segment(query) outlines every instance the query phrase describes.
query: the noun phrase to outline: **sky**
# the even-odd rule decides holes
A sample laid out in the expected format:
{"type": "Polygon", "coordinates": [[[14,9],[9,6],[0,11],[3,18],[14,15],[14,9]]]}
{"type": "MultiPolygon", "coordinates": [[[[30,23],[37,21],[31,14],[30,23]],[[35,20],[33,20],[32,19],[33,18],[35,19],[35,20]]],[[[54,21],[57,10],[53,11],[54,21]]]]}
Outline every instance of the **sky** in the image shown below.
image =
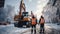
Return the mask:
{"type": "MultiPolygon", "coordinates": [[[[30,15],[31,11],[33,11],[33,13],[39,20],[39,18],[42,14],[43,8],[45,7],[49,0],[24,0],[25,5],[26,7],[26,11],[29,12],[30,15]]],[[[5,0],[5,7],[8,5],[14,6],[15,8],[15,12],[18,13],[19,9],[20,1],[22,0],[5,0]]]]}

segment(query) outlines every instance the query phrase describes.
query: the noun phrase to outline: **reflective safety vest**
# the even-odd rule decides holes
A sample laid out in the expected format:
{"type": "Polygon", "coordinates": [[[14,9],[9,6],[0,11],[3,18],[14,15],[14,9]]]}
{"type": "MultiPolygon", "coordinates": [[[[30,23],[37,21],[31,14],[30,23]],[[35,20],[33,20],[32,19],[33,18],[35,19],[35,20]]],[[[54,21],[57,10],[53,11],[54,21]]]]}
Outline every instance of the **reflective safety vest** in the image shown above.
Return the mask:
{"type": "Polygon", "coordinates": [[[33,19],[32,17],[32,25],[36,25],[36,19],[35,18],[33,19]]]}
{"type": "Polygon", "coordinates": [[[44,24],[45,20],[41,18],[40,23],[40,24],[44,24]]]}

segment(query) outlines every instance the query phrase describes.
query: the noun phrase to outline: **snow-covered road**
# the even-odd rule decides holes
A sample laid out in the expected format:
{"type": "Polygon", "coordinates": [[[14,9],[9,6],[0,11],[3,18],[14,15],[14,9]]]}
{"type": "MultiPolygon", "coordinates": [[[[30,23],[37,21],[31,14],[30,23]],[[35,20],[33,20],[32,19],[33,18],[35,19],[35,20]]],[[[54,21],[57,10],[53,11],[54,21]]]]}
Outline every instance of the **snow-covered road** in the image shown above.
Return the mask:
{"type": "MultiPolygon", "coordinates": [[[[31,34],[31,28],[18,28],[13,26],[15,25],[11,24],[9,25],[7,25],[3,26],[5,25],[0,25],[0,34],[31,34]]],[[[45,25],[45,34],[60,34],[60,25],[47,23],[45,25]]],[[[39,30],[40,26],[38,25],[36,25],[37,34],[39,34],[39,30]]]]}

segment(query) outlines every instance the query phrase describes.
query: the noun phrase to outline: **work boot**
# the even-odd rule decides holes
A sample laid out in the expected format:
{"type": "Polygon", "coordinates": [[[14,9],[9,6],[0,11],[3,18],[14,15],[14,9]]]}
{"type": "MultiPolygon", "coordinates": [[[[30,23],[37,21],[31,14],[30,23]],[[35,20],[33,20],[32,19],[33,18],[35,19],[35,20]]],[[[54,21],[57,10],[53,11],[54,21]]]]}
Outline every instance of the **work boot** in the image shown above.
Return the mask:
{"type": "Polygon", "coordinates": [[[44,32],[44,27],[43,29],[43,34],[44,32]]]}
{"type": "Polygon", "coordinates": [[[39,34],[40,32],[41,34],[42,30],[41,28],[39,34]]]}
{"type": "Polygon", "coordinates": [[[31,34],[33,34],[33,29],[31,29],[31,34]]]}
{"type": "Polygon", "coordinates": [[[34,34],[36,34],[36,30],[34,30],[34,34]]]}

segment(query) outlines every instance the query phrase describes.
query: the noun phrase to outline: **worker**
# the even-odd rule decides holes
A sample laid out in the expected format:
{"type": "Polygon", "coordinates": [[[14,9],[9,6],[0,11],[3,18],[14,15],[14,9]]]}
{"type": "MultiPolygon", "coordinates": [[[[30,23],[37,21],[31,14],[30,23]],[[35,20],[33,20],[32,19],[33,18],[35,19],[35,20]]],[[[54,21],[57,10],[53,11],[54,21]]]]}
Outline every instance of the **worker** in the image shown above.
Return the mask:
{"type": "Polygon", "coordinates": [[[36,29],[37,19],[33,16],[32,15],[31,27],[32,27],[31,32],[31,34],[33,34],[33,30],[34,32],[34,34],[36,34],[36,29]]]}
{"type": "Polygon", "coordinates": [[[43,16],[42,15],[39,21],[40,25],[40,33],[43,32],[44,34],[44,26],[45,20],[43,16]]]}

